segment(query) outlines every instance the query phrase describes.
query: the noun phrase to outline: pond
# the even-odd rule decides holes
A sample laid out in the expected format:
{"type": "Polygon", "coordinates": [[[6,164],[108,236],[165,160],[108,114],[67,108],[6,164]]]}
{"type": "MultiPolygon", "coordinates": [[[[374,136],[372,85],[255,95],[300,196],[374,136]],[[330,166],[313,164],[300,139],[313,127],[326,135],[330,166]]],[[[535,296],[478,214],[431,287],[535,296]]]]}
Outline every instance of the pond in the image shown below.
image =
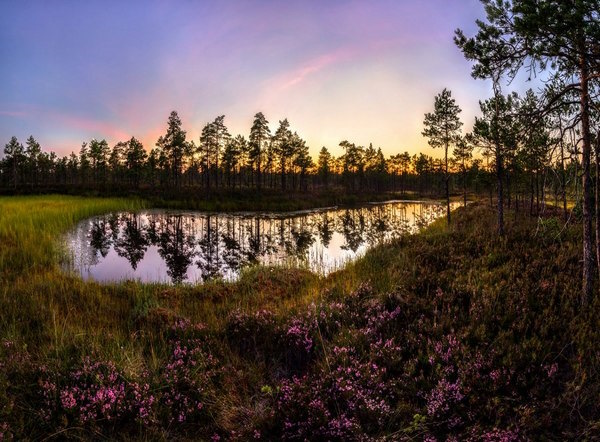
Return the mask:
{"type": "Polygon", "coordinates": [[[282,213],[214,213],[153,210],[107,214],[82,221],[66,236],[66,244],[71,256],[69,267],[83,278],[104,282],[131,280],[166,283],[197,283],[216,278],[232,281],[236,279],[244,268],[255,264],[303,267],[324,275],[340,268],[349,261],[364,254],[367,249],[401,235],[414,233],[437,218],[445,215],[445,206],[436,203],[391,201],[349,209],[332,208],[309,211],[282,213]]]}

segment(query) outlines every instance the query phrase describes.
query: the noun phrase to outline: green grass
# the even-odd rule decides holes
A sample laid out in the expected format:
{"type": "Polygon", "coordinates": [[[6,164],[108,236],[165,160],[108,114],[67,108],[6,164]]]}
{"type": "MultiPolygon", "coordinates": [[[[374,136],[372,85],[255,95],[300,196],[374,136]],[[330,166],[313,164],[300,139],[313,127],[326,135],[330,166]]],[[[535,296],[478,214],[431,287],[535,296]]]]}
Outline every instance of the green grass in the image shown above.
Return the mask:
{"type": "MultiPolygon", "coordinates": [[[[302,313],[311,302],[349,299],[348,295],[367,282],[373,289],[369,299],[354,312],[359,317],[378,299],[399,304],[406,313],[397,326],[400,333],[414,332],[401,365],[407,380],[417,376],[408,369],[433,351],[431,339],[453,333],[462,341],[465,358],[486,351],[497,365],[522,375],[515,388],[524,396],[478,396],[498,422],[485,425],[506,425],[506,419],[532,431],[544,430],[538,415],[565,420],[566,439],[600,427],[594,399],[600,390],[598,341],[600,296],[587,311],[578,310],[579,281],[580,226],[571,225],[555,234],[561,221],[547,221],[541,229],[537,218],[507,215],[506,238],[495,236],[495,212],[485,203],[455,210],[451,228],[441,218],[418,235],[402,238],[368,251],[364,257],[323,278],[302,269],[257,267],[246,270],[236,283],[212,282],[197,286],[175,286],[136,283],[102,284],[84,281],[61,270],[60,236],[79,220],[104,212],[145,208],[142,200],[48,196],[0,198],[0,340],[14,341],[35,360],[51,367],[73,368],[84,356],[113,361],[127,375],[138,379],[147,370],[152,378],[163,369],[169,351],[165,336],[177,317],[206,324],[206,334],[227,373],[211,399],[211,427],[225,433],[254,425],[267,431],[277,424],[266,417],[274,405],[261,396],[262,387],[276,384],[286,369],[278,364],[286,357],[279,355],[272,361],[257,350],[256,357],[242,352],[227,337],[228,318],[233,311],[271,310],[281,322],[302,313]],[[539,370],[555,360],[560,364],[558,384],[547,386],[548,380],[540,378],[539,370]],[[538,398],[529,404],[529,394],[538,398]]],[[[360,349],[360,331],[344,323],[338,334],[320,339],[323,350],[307,370],[328,373],[332,348],[348,342],[360,349]]],[[[43,429],[28,430],[28,425],[36,426],[35,415],[29,414],[27,396],[15,398],[20,411],[12,424],[20,434],[39,437],[43,429]]],[[[409,398],[399,406],[395,432],[409,426],[414,414],[424,412],[411,391],[398,390],[409,398]]],[[[279,345],[259,330],[253,338],[268,347],[279,345]]],[[[147,437],[154,439],[176,437],[166,429],[147,437]]],[[[0,378],[0,426],[3,418],[2,382],[0,378]]],[[[128,438],[116,429],[107,438],[128,438]]],[[[29,383],[17,391],[30,391],[29,383]]],[[[140,430],[136,437],[145,438],[147,434],[140,430]]],[[[368,347],[362,357],[370,358],[368,347]]]]}
{"type": "MultiPolygon", "coordinates": [[[[143,209],[147,204],[143,200],[52,195],[46,196],[2,197],[0,203],[0,273],[2,280],[0,287],[0,337],[21,342],[41,357],[56,356],[71,358],[94,351],[107,357],[132,361],[134,366],[138,364],[141,352],[146,349],[146,343],[130,338],[136,331],[135,316],[157,313],[185,317],[218,329],[233,310],[255,310],[263,308],[279,311],[287,311],[317,300],[326,292],[347,293],[367,280],[375,281],[378,289],[383,291],[392,288],[394,275],[388,272],[379,275],[381,267],[395,252],[383,247],[367,254],[364,258],[325,278],[302,269],[257,267],[246,270],[236,283],[216,281],[196,286],[187,285],[176,287],[158,284],[142,284],[131,282],[108,284],[89,283],[62,271],[60,261],[65,258],[61,249],[61,236],[80,220],[99,214],[114,211],[143,209]]],[[[431,230],[444,229],[442,222],[431,230]]]]}
{"type": "MultiPolygon", "coordinates": [[[[136,332],[135,316],[154,310],[169,315],[185,317],[218,329],[224,322],[231,311],[238,309],[250,311],[263,308],[279,311],[288,311],[319,299],[325,292],[348,293],[365,281],[370,282],[381,292],[393,289],[396,275],[390,263],[411,259],[391,245],[378,248],[367,253],[365,257],[324,278],[302,269],[257,267],[246,270],[237,282],[229,283],[217,281],[195,286],[186,285],[177,287],[158,284],[142,284],[131,282],[108,284],[82,281],[79,277],[62,272],[60,262],[64,258],[60,240],[63,234],[80,220],[99,214],[113,211],[142,209],[148,205],[143,200],[52,195],[48,196],[0,197],[0,269],[0,307],[4,313],[0,319],[0,337],[20,341],[41,355],[64,355],[75,356],[94,350],[114,358],[125,351],[125,358],[137,359],[141,345],[129,337],[136,332]]],[[[440,235],[446,230],[445,221],[441,220],[429,227],[424,235],[440,235]]]]}
{"type": "Polygon", "coordinates": [[[93,198],[62,196],[0,197],[0,274],[2,278],[0,286],[0,337],[22,342],[41,355],[59,355],[85,353],[93,349],[113,357],[123,345],[132,355],[138,352],[137,343],[128,338],[135,332],[134,313],[146,309],[145,305],[211,324],[218,324],[232,310],[238,308],[255,308],[262,306],[288,305],[314,293],[318,278],[309,272],[298,269],[270,269],[258,267],[245,272],[238,283],[211,282],[200,286],[171,287],[167,285],[131,283],[101,284],[86,282],[61,270],[60,262],[64,257],[61,247],[61,236],[78,221],[104,212],[141,209],[147,204],[140,199],[93,198]]]}
{"type": "Polygon", "coordinates": [[[0,197],[0,241],[3,246],[0,250],[0,275],[4,278],[33,273],[51,268],[57,264],[60,251],[60,236],[79,220],[110,211],[125,210],[137,210],[145,206],[141,200],[112,198],[106,199],[53,195],[44,196],[0,197]]]}

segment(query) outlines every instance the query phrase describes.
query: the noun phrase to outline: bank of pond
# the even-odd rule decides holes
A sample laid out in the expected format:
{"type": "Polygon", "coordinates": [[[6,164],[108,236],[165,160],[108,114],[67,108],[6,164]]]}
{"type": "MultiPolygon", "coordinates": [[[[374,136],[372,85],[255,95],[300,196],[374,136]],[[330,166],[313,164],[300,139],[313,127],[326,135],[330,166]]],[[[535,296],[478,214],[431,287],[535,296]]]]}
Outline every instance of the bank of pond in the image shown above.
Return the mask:
{"type": "Polygon", "coordinates": [[[149,210],[116,212],[85,219],[66,235],[65,244],[69,259],[67,268],[87,279],[103,282],[115,282],[127,280],[178,284],[183,283],[200,283],[211,279],[236,280],[243,269],[256,265],[302,267],[322,275],[326,275],[362,255],[370,248],[406,234],[414,233],[446,213],[445,207],[435,202],[390,201],[363,205],[355,208],[327,208],[284,213],[251,212],[235,213],[212,213],[153,209],[149,210]]]}

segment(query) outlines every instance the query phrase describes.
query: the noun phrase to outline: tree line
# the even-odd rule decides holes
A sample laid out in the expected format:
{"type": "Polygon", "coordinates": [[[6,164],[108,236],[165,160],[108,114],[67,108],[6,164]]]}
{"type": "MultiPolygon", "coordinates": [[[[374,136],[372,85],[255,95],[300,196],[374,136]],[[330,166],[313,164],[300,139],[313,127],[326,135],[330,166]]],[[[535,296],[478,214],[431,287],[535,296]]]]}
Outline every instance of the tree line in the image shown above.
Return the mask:
{"type": "MultiPolygon", "coordinates": [[[[381,150],[370,145],[366,147],[344,140],[338,144],[344,153],[337,157],[331,154],[326,147],[321,147],[315,162],[311,156],[307,143],[297,132],[292,130],[287,119],[281,120],[273,134],[265,117],[260,111],[255,115],[248,137],[230,134],[222,114],[203,127],[198,140],[189,140],[176,111],[169,116],[165,133],[159,137],[154,148],[148,151],[136,137],[118,142],[111,147],[107,141],[94,139],[83,143],[79,151],[63,157],[43,150],[37,140],[31,135],[23,144],[13,136],[5,146],[0,164],[0,187],[6,192],[71,189],[94,190],[171,191],[197,189],[200,195],[222,189],[240,189],[308,192],[322,189],[352,192],[380,192],[384,191],[413,192],[430,195],[438,195],[446,180],[442,161],[425,154],[400,153],[386,157],[381,150]]],[[[453,168],[454,182],[459,180],[472,191],[480,191],[485,188],[489,173],[481,160],[463,162],[460,176],[453,168]]]]}
{"type": "Polygon", "coordinates": [[[83,143],[78,153],[60,157],[53,152],[45,152],[32,135],[22,145],[15,136],[5,145],[0,165],[0,186],[5,194],[12,192],[77,190],[152,192],[175,191],[197,192],[198,197],[221,189],[307,192],[329,190],[357,193],[390,191],[436,197],[444,195],[449,203],[450,194],[461,194],[466,205],[467,194],[490,195],[502,185],[507,206],[537,214],[548,199],[562,205],[566,215],[568,199],[581,191],[574,178],[581,169],[581,153],[578,147],[575,128],[565,129],[564,115],[559,113],[539,119],[530,117],[540,105],[540,99],[531,90],[523,97],[514,94],[481,102],[481,116],[477,117],[471,133],[462,134],[461,110],[449,90],[445,89],[435,97],[433,112],[425,114],[423,134],[434,148],[443,148],[444,156],[440,159],[421,153],[411,155],[407,152],[385,156],[380,148],[366,147],[344,140],[338,144],[344,154],[336,157],[323,146],[314,162],[306,143],[291,127],[287,119],[281,120],[275,132],[271,133],[268,122],[262,113],[256,113],[248,138],[230,134],[221,115],[205,125],[198,140],[189,140],[176,111],[170,114],[165,132],[149,152],[136,137],[118,142],[111,147],[107,141],[94,139],[83,143]],[[501,132],[502,176],[499,184],[494,178],[498,162],[495,140],[496,132],[501,132]]]}

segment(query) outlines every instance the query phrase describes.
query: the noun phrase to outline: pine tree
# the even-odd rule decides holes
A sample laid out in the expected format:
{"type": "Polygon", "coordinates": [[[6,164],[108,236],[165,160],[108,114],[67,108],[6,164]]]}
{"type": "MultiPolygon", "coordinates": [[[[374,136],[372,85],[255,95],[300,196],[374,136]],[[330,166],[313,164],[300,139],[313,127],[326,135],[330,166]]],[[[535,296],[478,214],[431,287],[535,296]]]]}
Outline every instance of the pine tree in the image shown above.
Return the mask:
{"type": "Polygon", "coordinates": [[[471,142],[472,138],[472,134],[467,134],[465,137],[461,137],[456,141],[453,153],[454,160],[462,176],[463,192],[463,204],[466,208],[467,202],[467,176],[474,146],[471,142]]]}
{"type": "Polygon", "coordinates": [[[211,148],[211,155],[212,159],[211,163],[214,165],[215,177],[215,186],[219,188],[219,160],[222,150],[227,144],[231,136],[228,131],[224,123],[225,116],[221,115],[214,120],[211,126],[213,135],[212,138],[213,144],[211,148]]]}
{"type": "Polygon", "coordinates": [[[91,166],[89,155],[89,151],[88,147],[87,142],[83,142],[79,154],[80,181],[81,184],[87,184],[88,180],[89,173],[91,166]]]}
{"type": "Polygon", "coordinates": [[[387,168],[387,165],[385,157],[380,147],[378,147],[375,157],[374,161],[373,170],[375,174],[377,190],[380,191],[382,190],[384,180],[387,168]]]}
{"type": "Polygon", "coordinates": [[[162,162],[167,172],[169,182],[177,188],[181,187],[181,177],[186,146],[186,133],[182,128],[182,123],[176,111],[172,111],[169,117],[167,125],[167,131],[165,135],[160,137],[156,144],[160,148],[163,155],[162,162]]]}
{"type": "Polygon", "coordinates": [[[89,151],[89,156],[95,185],[97,185],[99,180],[105,181],[106,177],[106,174],[110,149],[106,140],[99,141],[93,138],[88,145],[89,151]]]}
{"type": "Polygon", "coordinates": [[[25,150],[25,154],[27,165],[28,176],[30,183],[36,186],[39,184],[38,181],[39,158],[42,152],[41,149],[40,144],[35,140],[33,136],[30,136],[26,141],[25,150]]]}
{"type": "Polygon", "coordinates": [[[364,177],[365,157],[365,150],[363,146],[358,146],[345,140],[340,143],[340,146],[346,151],[342,157],[341,156],[344,180],[347,188],[351,190],[355,190],[357,178],[358,178],[358,186],[362,187],[364,177]]]}
{"type": "Polygon", "coordinates": [[[17,138],[14,135],[4,148],[4,161],[8,170],[9,177],[15,189],[21,182],[20,177],[25,159],[23,144],[19,143],[17,138]]]}
{"type": "Polygon", "coordinates": [[[160,159],[161,153],[159,148],[153,148],[148,155],[145,165],[146,174],[148,178],[148,183],[151,187],[155,186],[160,167],[160,159]]]}
{"type": "Polygon", "coordinates": [[[473,130],[473,142],[483,150],[485,155],[488,155],[494,159],[495,171],[497,182],[498,206],[498,230],[500,234],[504,235],[504,177],[505,159],[512,154],[516,148],[516,142],[517,130],[514,116],[518,100],[518,95],[514,93],[506,96],[498,95],[479,104],[483,116],[476,118],[473,130]]]}
{"type": "Polygon", "coordinates": [[[113,147],[110,154],[108,162],[110,169],[112,177],[113,184],[117,183],[122,181],[124,162],[125,158],[125,154],[127,147],[127,142],[117,142],[113,147]]]}
{"type": "Polygon", "coordinates": [[[214,132],[212,123],[207,123],[203,128],[200,137],[198,148],[198,152],[201,158],[201,166],[206,188],[210,190],[210,175],[212,155],[212,147],[214,144],[214,132]]]}
{"type": "MultiPolygon", "coordinates": [[[[239,163],[241,155],[244,149],[246,142],[243,136],[239,135],[228,141],[222,154],[221,163],[226,176],[228,187],[231,187],[231,179],[234,175],[239,163]]],[[[235,179],[234,181],[234,188],[235,186],[235,179]]]]}
{"type": "Polygon", "coordinates": [[[286,175],[288,163],[294,155],[294,143],[292,139],[292,134],[289,128],[289,123],[287,119],[279,121],[279,126],[273,137],[273,151],[278,161],[281,178],[281,189],[286,190],[286,175]]]}
{"type": "Polygon", "coordinates": [[[295,132],[294,132],[291,138],[290,142],[292,146],[293,155],[293,159],[292,163],[294,167],[298,169],[299,175],[299,187],[306,192],[307,186],[306,178],[308,170],[313,167],[312,159],[309,153],[309,149],[304,140],[295,132]]]}
{"type": "Polygon", "coordinates": [[[329,178],[331,174],[332,161],[332,157],[331,155],[325,146],[323,146],[320,151],[318,159],[318,173],[322,183],[326,189],[329,185],[329,178]]]}
{"type": "Polygon", "coordinates": [[[583,220],[583,287],[581,305],[588,305],[592,300],[594,256],[592,227],[593,207],[591,181],[590,83],[597,78],[600,64],[600,54],[598,50],[598,37],[600,33],[600,21],[598,17],[600,6],[598,0],[513,0],[497,1],[483,0],[488,21],[477,20],[478,31],[475,37],[468,39],[460,29],[456,31],[455,41],[467,59],[475,61],[471,74],[476,78],[492,78],[496,90],[500,78],[505,75],[512,79],[523,69],[531,72],[550,69],[555,76],[564,80],[564,86],[549,99],[545,111],[551,111],[554,104],[566,95],[577,92],[579,97],[577,121],[581,131],[582,156],[583,220]]]}
{"type": "Polygon", "coordinates": [[[67,182],[70,184],[75,184],[77,180],[80,165],[78,156],[73,151],[69,156],[67,163],[67,172],[68,178],[67,182]]]}
{"type": "Polygon", "coordinates": [[[444,148],[444,168],[445,192],[447,208],[447,221],[450,225],[450,203],[449,184],[448,151],[451,145],[455,144],[460,135],[462,124],[459,117],[461,110],[452,97],[450,90],[444,89],[441,93],[435,97],[434,108],[434,112],[425,114],[424,124],[425,128],[422,133],[423,136],[429,138],[429,145],[435,148],[444,148]]]}
{"type": "Polygon", "coordinates": [[[262,162],[263,150],[270,139],[271,134],[268,126],[268,122],[262,112],[260,112],[255,115],[249,138],[250,144],[251,145],[250,158],[251,163],[256,166],[257,176],[257,187],[260,191],[262,183],[261,168],[262,162]]]}
{"type": "Polygon", "coordinates": [[[141,142],[134,137],[132,137],[128,142],[126,146],[125,157],[125,163],[130,183],[137,189],[140,185],[141,177],[142,177],[144,164],[147,158],[147,154],[141,142]]]}

